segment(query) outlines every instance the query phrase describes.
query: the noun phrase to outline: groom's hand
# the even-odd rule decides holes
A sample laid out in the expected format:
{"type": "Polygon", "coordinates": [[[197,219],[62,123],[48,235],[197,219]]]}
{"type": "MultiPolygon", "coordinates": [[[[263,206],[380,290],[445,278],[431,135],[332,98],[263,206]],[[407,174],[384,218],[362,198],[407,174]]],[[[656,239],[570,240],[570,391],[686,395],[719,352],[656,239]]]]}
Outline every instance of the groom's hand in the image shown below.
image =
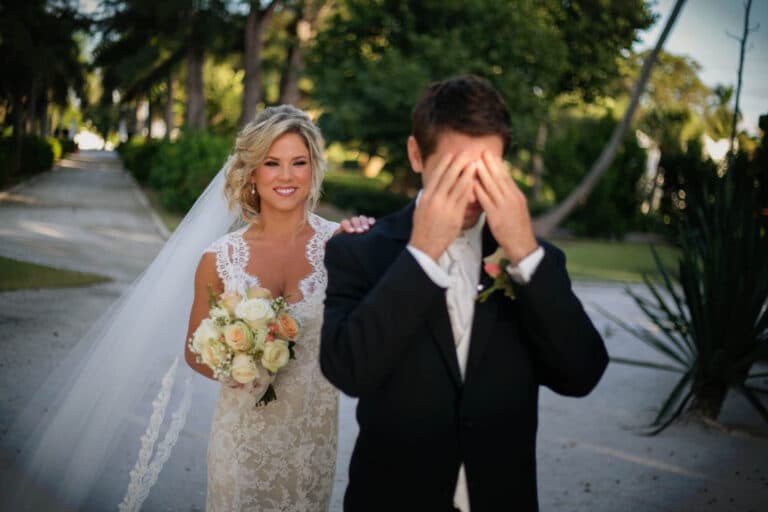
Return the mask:
{"type": "Polygon", "coordinates": [[[434,169],[430,170],[431,180],[426,183],[413,216],[413,228],[409,244],[425,253],[436,261],[459,234],[462,228],[465,210],[471,199],[477,164],[471,161],[465,153],[454,156],[448,153],[440,159],[434,169]]]}
{"type": "Polygon", "coordinates": [[[478,180],[475,185],[475,193],[486,215],[486,219],[491,232],[509,257],[512,265],[516,265],[538,247],[531,221],[526,199],[524,195],[507,171],[503,161],[489,152],[484,150],[481,158],[478,162],[477,176],[478,180]]]}

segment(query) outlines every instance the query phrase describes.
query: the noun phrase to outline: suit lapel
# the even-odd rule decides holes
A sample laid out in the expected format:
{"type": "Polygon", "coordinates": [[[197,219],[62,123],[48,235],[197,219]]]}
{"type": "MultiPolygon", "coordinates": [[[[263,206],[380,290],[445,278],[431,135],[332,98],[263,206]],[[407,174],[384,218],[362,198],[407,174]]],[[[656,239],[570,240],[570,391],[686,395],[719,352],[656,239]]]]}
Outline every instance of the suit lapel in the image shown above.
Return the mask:
{"type": "MultiPolygon", "coordinates": [[[[471,338],[465,377],[465,382],[479,364],[483,353],[489,341],[491,331],[495,322],[497,313],[497,303],[492,296],[483,303],[476,301],[471,333],[471,338]]],[[[498,244],[491,234],[487,224],[483,230],[483,242],[482,253],[483,257],[490,255],[498,248],[498,244]]],[[[480,282],[482,289],[486,289],[492,285],[492,280],[482,268],[483,263],[481,259],[480,282]]]]}
{"type": "Polygon", "coordinates": [[[449,370],[457,387],[461,387],[461,377],[455,343],[445,300],[445,299],[433,307],[427,319],[427,324],[434,341],[442,355],[445,363],[449,370]]]}
{"type": "MultiPolygon", "coordinates": [[[[433,340],[442,356],[457,387],[461,387],[461,378],[454,339],[447,309],[445,296],[442,301],[438,302],[429,312],[425,321],[433,340]]],[[[411,235],[413,214],[415,207],[415,201],[413,201],[404,208],[381,223],[382,232],[401,243],[404,249],[411,235]]]]}

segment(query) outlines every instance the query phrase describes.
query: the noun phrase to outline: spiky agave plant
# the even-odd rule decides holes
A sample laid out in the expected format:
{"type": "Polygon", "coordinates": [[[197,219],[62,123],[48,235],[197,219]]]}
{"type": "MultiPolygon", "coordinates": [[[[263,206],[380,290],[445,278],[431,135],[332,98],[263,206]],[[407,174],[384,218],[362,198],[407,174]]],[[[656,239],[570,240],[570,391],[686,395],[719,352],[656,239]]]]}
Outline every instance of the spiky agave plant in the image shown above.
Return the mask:
{"type": "Polygon", "coordinates": [[[678,235],[681,252],[676,276],[669,272],[651,246],[660,279],[644,278],[649,298],[627,288],[627,292],[657,329],[658,333],[643,327],[630,325],[601,308],[603,314],[670,360],[670,365],[613,357],[616,362],[676,372],[681,376],[665,400],[646,433],[658,434],[685,412],[695,413],[716,421],[729,388],[740,392],[768,423],[768,411],[760,396],[768,392],[753,384],[754,379],[768,376],[768,372],[750,372],[757,362],[768,360],[768,221],[766,206],[761,204],[760,187],[768,187],[768,169],[739,165],[738,160],[724,176],[694,177],[686,187],[687,213],[679,225],[678,235]]]}

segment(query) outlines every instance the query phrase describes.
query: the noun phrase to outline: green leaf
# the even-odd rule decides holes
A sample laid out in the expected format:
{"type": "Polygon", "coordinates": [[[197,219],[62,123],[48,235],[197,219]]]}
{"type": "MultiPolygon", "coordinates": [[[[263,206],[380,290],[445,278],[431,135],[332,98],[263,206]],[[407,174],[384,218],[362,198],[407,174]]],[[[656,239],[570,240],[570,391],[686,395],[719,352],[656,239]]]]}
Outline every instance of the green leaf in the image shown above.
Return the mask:
{"type": "Polygon", "coordinates": [[[679,380],[664,402],[658,414],[652,423],[653,426],[662,428],[654,431],[656,434],[665,428],[681,414],[687,401],[693,393],[689,388],[687,395],[681,400],[680,397],[690,384],[693,375],[692,372],[686,372],[679,380]]]}
{"type": "Polygon", "coordinates": [[[685,369],[657,363],[630,359],[618,357],[610,357],[610,361],[616,363],[650,368],[678,373],[685,373],[685,369]]]}

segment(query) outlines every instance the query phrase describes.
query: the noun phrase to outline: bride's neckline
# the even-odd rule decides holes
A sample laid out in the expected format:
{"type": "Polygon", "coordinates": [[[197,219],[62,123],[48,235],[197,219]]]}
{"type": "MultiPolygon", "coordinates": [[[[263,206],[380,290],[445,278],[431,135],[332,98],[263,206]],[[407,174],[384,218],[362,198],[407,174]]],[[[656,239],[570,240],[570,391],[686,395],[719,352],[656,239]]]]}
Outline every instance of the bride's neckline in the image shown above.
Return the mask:
{"type": "MultiPolygon", "coordinates": [[[[296,301],[290,301],[286,296],[286,302],[288,306],[295,306],[307,300],[309,294],[306,286],[310,279],[320,271],[317,263],[312,256],[312,249],[320,240],[319,218],[314,214],[308,214],[307,223],[312,230],[312,234],[309,238],[305,245],[305,257],[311,269],[308,273],[297,282],[297,288],[301,295],[301,299],[296,301]]],[[[238,230],[233,233],[234,237],[238,242],[242,257],[241,268],[244,277],[254,282],[256,286],[262,287],[260,277],[247,271],[249,260],[250,262],[250,247],[244,234],[252,227],[249,225],[238,230]]]]}

